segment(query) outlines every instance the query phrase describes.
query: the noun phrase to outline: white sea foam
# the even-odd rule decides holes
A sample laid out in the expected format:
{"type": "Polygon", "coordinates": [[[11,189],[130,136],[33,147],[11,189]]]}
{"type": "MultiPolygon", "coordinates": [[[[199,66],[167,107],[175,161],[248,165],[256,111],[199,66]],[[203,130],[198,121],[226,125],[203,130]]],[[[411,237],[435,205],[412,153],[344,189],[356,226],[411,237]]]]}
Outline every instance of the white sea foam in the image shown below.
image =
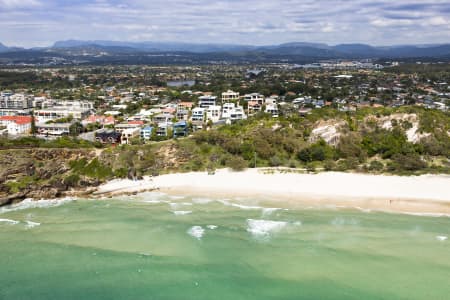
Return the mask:
{"type": "Polygon", "coordinates": [[[151,204],[156,204],[165,203],[168,201],[158,200],[144,200],[143,202],[151,204]]]}
{"type": "Polygon", "coordinates": [[[172,212],[176,215],[187,215],[192,213],[192,211],[174,211],[172,212]]]}
{"type": "Polygon", "coordinates": [[[26,227],[28,228],[32,228],[38,226],[39,226],[42,224],[40,223],[30,221],[26,221],[26,227]]]}
{"type": "Polygon", "coordinates": [[[262,212],[263,216],[268,216],[277,211],[281,210],[281,208],[262,208],[262,212]]]}
{"type": "Polygon", "coordinates": [[[200,240],[203,236],[205,232],[205,230],[200,226],[192,226],[187,232],[188,234],[197,239],[200,240]]]}
{"type": "Polygon", "coordinates": [[[54,207],[62,205],[70,202],[74,200],[75,199],[71,198],[67,197],[67,198],[58,199],[44,200],[39,200],[35,201],[31,199],[26,199],[19,203],[4,207],[0,208],[0,213],[5,213],[20,210],[35,208],[43,208],[54,207]]]}
{"type": "Polygon", "coordinates": [[[366,213],[370,213],[373,211],[370,209],[368,209],[356,206],[355,208],[354,206],[354,208],[366,213]]]}
{"type": "Polygon", "coordinates": [[[223,205],[228,206],[239,208],[245,210],[254,210],[263,209],[263,207],[259,206],[252,206],[239,204],[230,202],[226,200],[219,200],[217,201],[223,204],[223,205]]]}
{"type": "Polygon", "coordinates": [[[177,196],[173,195],[168,197],[173,200],[178,200],[186,198],[183,196],[177,196]]]}
{"type": "Polygon", "coordinates": [[[239,204],[231,203],[231,206],[239,208],[245,210],[254,210],[263,209],[263,207],[257,206],[253,206],[243,205],[239,204]]]}
{"type": "Polygon", "coordinates": [[[253,236],[258,237],[266,237],[270,235],[271,233],[278,232],[284,228],[288,225],[288,222],[280,221],[262,220],[248,219],[247,222],[247,231],[251,233],[253,236]]]}
{"type": "Polygon", "coordinates": [[[19,221],[8,219],[0,219],[0,223],[5,223],[13,225],[18,224],[21,222],[19,221]]]}
{"type": "Polygon", "coordinates": [[[205,198],[193,198],[192,201],[193,203],[198,204],[206,204],[216,201],[211,199],[205,198]]]}
{"type": "Polygon", "coordinates": [[[446,236],[436,236],[436,239],[440,241],[445,241],[449,238],[446,236]]]}
{"type": "Polygon", "coordinates": [[[353,225],[352,226],[358,225],[359,221],[353,218],[348,219],[348,218],[339,217],[335,217],[330,223],[335,226],[353,225]]]}
{"type": "Polygon", "coordinates": [[[450,214],[440,213],[425,213],[407,212],[403,212],[404,214],[416,216],[434,217],[450,217],[450,214]]]}
{"type": "Polygon", "coordinates": [[[218,228],[218,226],[214,225],[207,225],[206,227],[211,230],[214,230],[218,228]]]}

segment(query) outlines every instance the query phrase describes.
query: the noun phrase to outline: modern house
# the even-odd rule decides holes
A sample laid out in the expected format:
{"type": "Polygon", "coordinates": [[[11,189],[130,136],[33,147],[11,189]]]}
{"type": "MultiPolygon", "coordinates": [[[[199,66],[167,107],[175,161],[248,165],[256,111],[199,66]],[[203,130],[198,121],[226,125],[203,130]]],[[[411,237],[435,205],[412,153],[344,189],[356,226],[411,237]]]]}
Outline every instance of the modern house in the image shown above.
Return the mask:
{"type": "Polygon", "coordinates": [[[191,121],[193,126],[193,130],[202,129],[205,121],[206,110],[205,108],[197,107],[192,110],[191,121]]]}
{"type": "Polygon", "coordinates": [[[0,95],[0,116],[15,115],[20,115],[29,114],[30,110],[33,106],[33,97],[23,94],[16,94],[8,92],[2,92],[0,95]]]}
{"type": "Polygon", "coordinates": [[[142,125],[143,124],[137,123],[120,123],[115,125],[115,130],[120,133],[128,129],[136,129],[136,128],[140,129],[142,125]]]}
{"type": "Polygon", "coordinates": [[[123,130],[121,133],[121,144],[131,144],[131,140],[135,138],[139,137],[140,133],[140,128],[130,128],[123,130]]]}
{"type": "Polygon", "coordinates": [[[163,113],[152,116],[152,120],[153,122],[159,124],[159,123],[163,123],[172,122],[173,118],[174,120],[174,115],[172,114],[166,113],[163,113]]]}
{"type": "Polygon", "coordinates": [[[213,106],[209,106],[206,111],[206,118],[207,120],[211,120],[214,123],[218,122],[220,120],[221,114],[221,106],[211,105],[213,106]]]}
{"type": "Polygon", "coordinates": [[[96,135],[96,140],[102,143],[103,144],[116,144],[120,143],[121,139],[121,133],[114,131],[110,130],[112,131],[105,131],[97,132],[96,135]]]}
{"type": "Polygon", "coordinates": [[[156,135],[158,136],[162,136],[164,137],[169,135],[169,131],[172,127],[172,123],[170,122],[166,122],[168,123],[162,123],[158,124],[158,126],[156,130],[156,135]]]}
{"type": "Polygon", "coordinates": [[[229,112],[229,120],[232,121],[237,121],[247,119],[247,117],[242,106],[238,106],[229,112]]]}
{"type": "Polygon", "coordinates": [[[184,110],[188,110],[192,109],[194,103],[192,102],[179,102],[177,105],[177,110],[181,110],[180,109],[184,110]]]}
{"type": "Polygon", "coordinates": [[[230,112],[231,112],[235,109],[236,105],[233,103],[224,103],[222,107],[222,119],[229,119],[230,117],[230,112]]]}
{"type": "Polygon", "coordinates": [[[265,97],[262,95],[258,93],[250,93],[252,94],[247,94],[244,96],[244,100],[247,102],[256,102],[261,105],[265,102],[264,101],[265,97]]]}
{"type": "Polygon", "coordinates": [[[198,102],[199,107],[204,108],[208,108],[209,106],[213,106],[216,105],[217,96],[202,96],[200,97],[199,98],[199,104],[198,102]]]}
{"type": "Polygon", "coordinates": [[[145,127],[141,129],[140,134],[141,139],[145,141],[149,141],[151,138],[153,131],[153,127],[149,126],[145,126],[145,127]]]}
{"type": "Polygon", "coordinates": [[[187,121],[189,117],[189,111],[185,109],[178,109],[176,113],[176,118],[179,120],[183,120],[187,121]]]}
{"type": "Polygon", "coordinates": [[[0,126],[5,126],[7,129],[8,134],[13,135],[17,135],[30,133],[31,129],[32,117],[30,116],[0,116],[0,126]]]}
{"type": "Polygon", "coordinates": [[[205,108],[197,107],[192,110],[191,121],[194,122],[202,122],[202,124],[205,120],[205,108]]]}
{"type": "Polygon", "coordinates": [[[231,90],[226,91],[228,92],[223,92],[221,95],[221,97],[222,103],[226,103],[231,102],[238,100],[239,100],[239,96],[240,96],[239,92],[235,92],[231,90]]]}
{"type": "Polygon", "coordinates": [[[267,104],[265,109],[265,113],[267,113],[272,115],[272,117],[278,117],[279,115],[278,107],[277,104],[267,104]]]}
{"type": "Polygon", "coordinates": [[[173,125],[173,137],[184,137],[188,135],[188,125],[186,121],[181,121],[174,124],[173,125]]]}
{"type": "Polygon", "coordinates": [[[256,113],[262,110],[262,103],[259,103],[261,102],[254,100],[252,100],[248,102],[248,115],[251,115],[256,113]]]}
{"type": "Polygon", "coordinates": [[[88,101],[60,101],[56,102],[51,106],[38,110],[34,112],[35,117],[38,123],[44,123],[48,121],[57,119],[66,118],[71,116],[75,119],[81,120],[85,118],[90,115],[93,108],[93,103],[88,101]]]}
{"type": "Polygon", "coordinates": [[[36,129],[38,134],[46,136],[60,136],[69,135],[70,131],[71,123],[60,123],[44,124],[40,123],[42,124],[36,124],[36,129]]]}

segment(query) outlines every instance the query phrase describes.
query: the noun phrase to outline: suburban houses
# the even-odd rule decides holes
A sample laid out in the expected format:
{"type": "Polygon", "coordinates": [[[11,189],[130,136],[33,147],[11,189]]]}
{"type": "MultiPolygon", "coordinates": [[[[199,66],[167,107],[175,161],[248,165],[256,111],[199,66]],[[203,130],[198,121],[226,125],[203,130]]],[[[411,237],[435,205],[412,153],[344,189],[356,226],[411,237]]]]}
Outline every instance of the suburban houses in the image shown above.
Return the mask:
{"type": "MultiPolygon", "coordinates": [[[[313,109],[333,108],[343,112],[351,112],[367,107],[414,105],[445,111],[449,108],[449,84],[445,81],[430,81],[394,74],[380,80],[371,68],[348,72],[344,70],[354,70],[353,64],[347,64],[348,69],[341,69],[341,64],[334,69],[321,66],[317,68],[299,67],[301,76],[293,77],[291,69],[280,66],[265,68],[260,71],[241,69],[239,77],[241,81],[238,90],[230,88],[215,90],[211,88],[211,72],[200,72],[198,68],[188,67],[170,72],[163,71],[157,74],[159,84],[126,86],[111,83],[100,86],[93,85],[94,80],[104,75],[91,74],[92,82],[87,80],[81,88],[64,90],[56,92],[52,90],[41,90],[34,93],[29,90],[0,90],[0,133],[13,137],[33,134],[48,139],[68,135],[78,135],[82,138],[109,144],[121,144],[144,143],[172,138],[182,138],[197,130],[210,130],[214,125],[229,124],[261,114],[274,118],[296,114],[301,117],[310,114],[313,109]],[[269,84],[274,80],[278,88],[266,89],[264,85],[258,85],[258,78],[269,84]],[[415,86],[413,91],[407,84],[415,86]],[[186,80],[193,77],[197,80],[186,80]]],[[[133,79],[147,69],[143,68],[135,71],[134,77],[127,78],[112,72],[109,79],[119,82],[133,79]]],[[[236,67],[230,67],[228,71],[232,74],[236,74],[236,67]]],[[[73,76],[71,80],[77,80],[80,76],[73,76]]],[[[56,70],[53,75],[58,76],[56,70]]]]}

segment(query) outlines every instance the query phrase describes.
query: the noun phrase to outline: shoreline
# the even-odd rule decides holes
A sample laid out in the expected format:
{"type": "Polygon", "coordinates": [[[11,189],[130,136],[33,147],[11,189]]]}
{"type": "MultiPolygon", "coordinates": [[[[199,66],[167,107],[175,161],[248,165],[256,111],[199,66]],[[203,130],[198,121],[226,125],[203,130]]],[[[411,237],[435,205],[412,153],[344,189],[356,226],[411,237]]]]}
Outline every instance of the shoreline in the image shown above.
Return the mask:
{"type": "Polygon", "coordinates": [[[126,179],[111,181],[98,187],[92,197],[108,197],[141,193],[151,191],[157,191],[176,196],[184,196],[220,198],[239,198],[244,205],[257,199],[283,206],[291,207],[318,206],[316,207],[331,206],[374,211],[430,215],[450,215],[450,175],[425,175],[410,177],[387,175],[375,175],[351,173],[328,172],[312,174],[289,173],[282,170],[265,168],[263,169],[250,169],[240,172],[235,172],[225,169],[217,170],[214,175],[209,175],[205,172],[178,173],[162,175],[155,177],[146,177],[142,180],[134,181],[126,179]]]}

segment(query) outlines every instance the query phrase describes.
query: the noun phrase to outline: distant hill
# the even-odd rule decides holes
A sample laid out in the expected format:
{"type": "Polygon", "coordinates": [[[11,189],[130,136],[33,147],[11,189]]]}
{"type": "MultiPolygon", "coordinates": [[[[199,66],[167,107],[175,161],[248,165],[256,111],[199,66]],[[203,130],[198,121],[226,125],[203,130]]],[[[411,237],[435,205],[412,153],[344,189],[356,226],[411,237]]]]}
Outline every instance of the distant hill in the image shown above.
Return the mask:
{"type": "Polygon", "coordinates": [[[176,52],[181,51],[181,52],[204,53],[231,51],[237,51],[252,50],[256,48],[256,47],[240,45],[222,44],[203,44],[171,42],[131,42],[109,41],[96,40],[92,41],[70,40],[65,41],[59,41],[54,43],[53,48],[65,48],[89,46],[95,45],[103,47],[124,47],[134,49],[141,51],[161,52],[162,51],[176,52]]]}
{"type": "Polygon", "coordinates": [[[41,64],[81,64],[85,63],[100,64],[114,63],[119,64],[164,64],[233,63],[260,63],[285,62],[301,64],[314,62],[327,59],[380,59],[413,60],[418,59],[441,60],[450,61],[450,44],[418,45],[406,45],[379,47],[363,44],[341,44],[333,46],[321,43],[298,42],[275,45],[258,46],[231,44],[218,44],[208,43],[204,44],[173,42],[153,42],[149,41],[135,42],[106,41],[98,40],[90,41],[72,40],[55,42],[53,46],[28,49],[10,47],[0,44],[0,64],[18,64],[22,63],[41,64]]]}
{"type": "Polygon", "coordinates": [[[450,44],[438,45],[424,45],[422,46],[410,45],[383,47],[376,47],[364,44],[340,44],[335,46],[331,46],[321,43],[296,42],[277,45],[257,46],[230,44],[201,44],[169,42],[133,42],[105,41],[97,40],[91,41],[69,40],[67,41],[59,41],[54,44],[52,48],[65,48],[100,47],[106,51],[111,51],[127,49],[130,51],[151,52],[179,52],[202,53],[214,53],[225,52],[230,53],[255,52],[264,53],[272,55],[292,55],[310,57],[335,58],[375,58],[430,57],[450,55],[450,44]]]}
{"type": "Polygon", "coordinates": [[[9,51],[9,48],[4,45],[1,43],[0,44],[0,52],[4,52],[9,51]]]}

